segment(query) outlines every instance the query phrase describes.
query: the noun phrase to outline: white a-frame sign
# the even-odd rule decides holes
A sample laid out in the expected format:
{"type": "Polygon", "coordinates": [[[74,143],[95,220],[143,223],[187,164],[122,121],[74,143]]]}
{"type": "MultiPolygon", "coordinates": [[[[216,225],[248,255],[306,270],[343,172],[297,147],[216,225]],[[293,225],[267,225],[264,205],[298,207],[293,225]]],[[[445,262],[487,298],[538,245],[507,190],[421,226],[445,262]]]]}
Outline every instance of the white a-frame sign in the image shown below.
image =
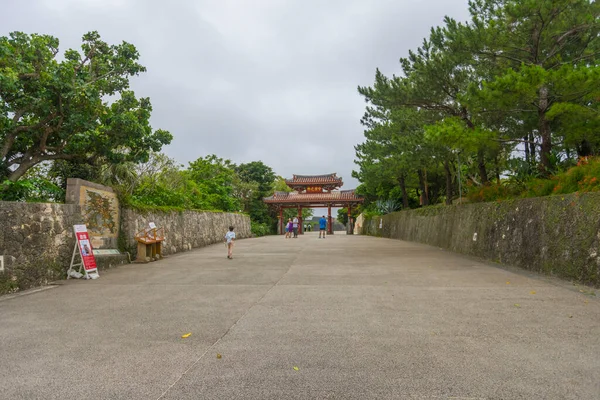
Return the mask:
{"type": "Polygon", "coordinates": [[[97,279],[99,276],[96,261],[93,252],[92,246],[87,229],[86,225],[74,225],[74,231],[76,240],[75,244],[69,269],[67,272],[67,280],[71,277],[79,278],[85,275],[85,279],[97,279]],[[79,255],[80,261],[76,263],[76,256],[79,255]],[[75,271],[75,267],[79,267],[79,271],[75,271]],[[83,274],[81,273],[83,269],[83,274]]]}

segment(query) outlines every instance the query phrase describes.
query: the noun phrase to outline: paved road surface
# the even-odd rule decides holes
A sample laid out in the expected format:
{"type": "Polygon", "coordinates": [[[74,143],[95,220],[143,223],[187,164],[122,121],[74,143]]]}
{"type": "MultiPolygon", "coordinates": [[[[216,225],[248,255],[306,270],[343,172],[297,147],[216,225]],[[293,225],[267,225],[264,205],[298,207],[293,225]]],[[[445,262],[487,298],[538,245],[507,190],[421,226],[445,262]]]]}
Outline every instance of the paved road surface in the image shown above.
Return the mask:
{"type": "Polygon", "coordinates": [[[220,245],[172,256],[158,263],[124,266],[102,274],[98,281],[67,281],[58,287],[31,294],[0,300],[0,399],[430,399],[465,398],[515,399],[600,399],[600,300],[585,293],[586,289],[489,266],[482,262],[423,245],[383,239],[338,235],[319,240],[313,232],[297,239],[274,237],[238,241],[234,260],[227,260],[225,247],[220,245]]]}

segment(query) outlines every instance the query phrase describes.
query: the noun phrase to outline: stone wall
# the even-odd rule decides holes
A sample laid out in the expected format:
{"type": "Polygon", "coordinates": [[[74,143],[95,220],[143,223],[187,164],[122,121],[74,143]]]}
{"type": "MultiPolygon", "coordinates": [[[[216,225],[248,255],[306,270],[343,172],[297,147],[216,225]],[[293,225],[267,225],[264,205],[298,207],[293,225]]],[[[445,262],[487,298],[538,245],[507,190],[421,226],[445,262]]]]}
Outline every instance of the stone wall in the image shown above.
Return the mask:
{"type": "Polygon", "coordinates": [[[73,231],[73,225],[81,222],[81,217],[78,206],[73,204],[54,204],[10,202],[0,202],[0,254],[3,258],[4,264],[4,270],[0,272],[0,294],[45,284],[49,281],[65,276],[75,243],[73,231]]]}
{"type": "Polygon", "coordinates": [[[251,236],[250,220],[247,215],[217,212],[175,211],[165,212],[157,211],[145,212],[129,209],[122,209],[121,224],[122,245],[132,254],[132,260],[135,255],[136,249],[135,234],[148,227],[149,222],[154,222],[158,228],[165,228],[165,240],[163,244],[163,254],[167,255],[204,246],[222,241],[230,225],[234,226],[237,239],[247,238],[251,236]]]}
{"type": "Polygon", "coordinates": [[[429,207],[415,210],[397,212],[385,216],[366,219],[361,233],[390,238],[419,242],[465,254],[476,256],[493,261],[521,267],[525,269],[540,272],[591,285],[600,286],[600,193],[586,193],[498,202],[429,207]]]}
{"type": "MultiPolygon", "coordinates": [[[[0,290],[0,294],[9,293],[46,284],[51,281],[65,278],[75,243],[73,225],[86,223],[87,219],[79,204],[57,204],[10,202],[0,201],[0,290]]],[[[235,225],[238,238],[250,237],[250,221],[247,215],[212,212],[157,212],[145,213],[123,208],[120,212],[121,231],[119,238],[119,246],[121,250],[130,250],[132,258],[136,256],[134,235],[152,222],[166,230],[165,254],[171,254],[218,242],[222,239],[229,225],[235,225]]],[[[127,262],[127,255],[96,255],[97,264],[101,270],[127,262]]]]}

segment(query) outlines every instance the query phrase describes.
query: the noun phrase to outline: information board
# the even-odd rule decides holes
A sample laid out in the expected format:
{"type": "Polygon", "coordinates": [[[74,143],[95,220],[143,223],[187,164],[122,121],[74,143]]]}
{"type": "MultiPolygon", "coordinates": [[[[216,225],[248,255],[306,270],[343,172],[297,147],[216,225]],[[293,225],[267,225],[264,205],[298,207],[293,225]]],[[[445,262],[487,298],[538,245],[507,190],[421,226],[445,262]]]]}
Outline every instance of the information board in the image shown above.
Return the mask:
{"type": "Polygon", "coordinates": [[[86,225],[73,225],[76,241],[72,257],[71,264],[67,273],[68,277],[82,277],[81,270],[83,269],[84,274],[87,279],[95,279],[99,277],[97,266],[89,234],[86,225]],[[75,263],[75,259],[78,252],[81,259],[81,263],[75,263]],[[79,272],[74,273],[74,267],[79,266],[79,272]]]}

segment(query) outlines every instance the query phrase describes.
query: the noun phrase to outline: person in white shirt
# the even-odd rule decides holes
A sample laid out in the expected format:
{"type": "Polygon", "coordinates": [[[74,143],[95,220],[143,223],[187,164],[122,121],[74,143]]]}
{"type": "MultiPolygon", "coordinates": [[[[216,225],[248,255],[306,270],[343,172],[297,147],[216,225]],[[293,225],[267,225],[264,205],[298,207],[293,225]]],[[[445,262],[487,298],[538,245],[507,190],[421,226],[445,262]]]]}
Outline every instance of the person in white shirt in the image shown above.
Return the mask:
{"type": "Polygon", "coordinates": [[[225,235],[225,240],[228,251],[227,259],[233,259],[232,255],[234,243],[236,235],[234,231],[234,227],[230,226],[228,231],[225,235]]]}
{"type": "Polygon", "coordinates": [[[297,217],[294,217],[293,222],[293,237],[296,238],[298,237],[298,231],[299,221],[297,217]]]}

